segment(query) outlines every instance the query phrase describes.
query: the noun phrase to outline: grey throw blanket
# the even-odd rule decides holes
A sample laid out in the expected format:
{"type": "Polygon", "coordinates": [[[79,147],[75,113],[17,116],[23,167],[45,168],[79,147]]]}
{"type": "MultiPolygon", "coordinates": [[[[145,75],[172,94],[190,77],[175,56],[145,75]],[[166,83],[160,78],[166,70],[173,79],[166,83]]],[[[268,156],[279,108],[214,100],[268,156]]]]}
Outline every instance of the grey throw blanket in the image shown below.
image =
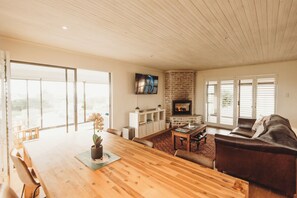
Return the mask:
{"type": "Polygon", "coordinates": [[[269,121],[265,123],[264,124],[264,130],[262,134],[257,138],[256,139],[275,145],[288,148],[297,151],[297,139],[296,135],[292,129],[288,119],[282,117],[278,115],[271,115],[271,117],[269,121]]]}

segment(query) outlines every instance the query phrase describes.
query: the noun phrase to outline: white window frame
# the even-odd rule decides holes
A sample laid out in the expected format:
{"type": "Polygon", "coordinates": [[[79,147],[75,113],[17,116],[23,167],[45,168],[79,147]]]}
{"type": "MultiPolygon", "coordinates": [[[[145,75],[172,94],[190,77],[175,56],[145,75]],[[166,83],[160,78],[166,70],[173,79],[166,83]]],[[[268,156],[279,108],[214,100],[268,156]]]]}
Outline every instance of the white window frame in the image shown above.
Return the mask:
{"type": "Polygon", "coordinates": [[[252,118],[256,118],[256,112],[257,112],[256,108],[257,104],[256,105],[257,95],[257,79],[266,78],[274,78],[275,88],[274,101],[275,99],[274,108],[276,114],[278,112],[277,108],[278,100],[277,102],[278,90],[278,75],[274,74],[269,74],[267,75],[260,75],[242,76],[226,78],[216,78],[218,79],[213,78],[205,79],[204,84],[204,105],[203,114],[205,117],[205,123],[212,126],[220,127],[225,128],[230,128],[228,129],[234,128],[237,124],[238,119],[239,115],[239,80],[252,79],[253,95],[253,97],[252,118]],[[233,103],[234,101],[233,108],[233,125],[226,125],[220,124],[220,118],[221,114],[220,110],[221,88],[221,81],[225,81],[226,80],[234,80],[234,91],[233,96],[234,98],[233,103]],[[216,123],[208,122],[207,119],[206,115],[207,111],[207,83],[210,81],[217,81],[217,114],[217,121],[216,123]]]}

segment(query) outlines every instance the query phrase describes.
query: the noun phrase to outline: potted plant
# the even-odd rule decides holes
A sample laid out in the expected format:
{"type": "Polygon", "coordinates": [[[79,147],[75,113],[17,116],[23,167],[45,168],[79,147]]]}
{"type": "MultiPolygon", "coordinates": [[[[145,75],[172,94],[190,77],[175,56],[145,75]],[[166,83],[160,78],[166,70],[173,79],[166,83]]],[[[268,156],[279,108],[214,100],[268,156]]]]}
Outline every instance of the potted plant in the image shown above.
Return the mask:
{"type": "Polygon", "coordinates": [[[104,123],[103,122],[104,120],[100,113],[93,113],[88,119],[88,121],[93,121],[94,123],[94,128],[93,141],[94,145],[91,146],[91,158],[95,160],[96,159],[101,159],[103,155],[103,148],[102,144],[101,144],[103,140],[101,136],[96,133],[98,133],[102,131],[104,127],[104,123]]]}
{"type": "Polygon", "coordinates": [[[140,109],[139,107],[136,107],[135,110],[136,113],[138,113],[140,109]]]}

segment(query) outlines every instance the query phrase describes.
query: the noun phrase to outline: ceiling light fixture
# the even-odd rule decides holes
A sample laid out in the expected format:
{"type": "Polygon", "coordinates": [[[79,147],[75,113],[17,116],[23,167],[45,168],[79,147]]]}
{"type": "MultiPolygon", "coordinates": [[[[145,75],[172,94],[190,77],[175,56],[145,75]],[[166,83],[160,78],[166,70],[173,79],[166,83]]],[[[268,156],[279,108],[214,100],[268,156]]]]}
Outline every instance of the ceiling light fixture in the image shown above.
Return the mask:
{"type": "Polygon", "coordinates": [[[63,31],[64,30],[68,30],[68,27],[66,26],[62,26],[63,31]]]}

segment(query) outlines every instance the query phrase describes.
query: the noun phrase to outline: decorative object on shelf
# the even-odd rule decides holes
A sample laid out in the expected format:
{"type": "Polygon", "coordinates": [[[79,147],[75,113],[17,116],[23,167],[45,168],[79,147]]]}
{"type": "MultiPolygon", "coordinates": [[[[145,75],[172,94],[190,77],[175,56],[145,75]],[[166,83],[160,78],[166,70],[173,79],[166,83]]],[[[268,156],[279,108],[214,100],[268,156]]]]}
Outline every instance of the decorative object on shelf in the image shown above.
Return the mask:
{"type": "Polygon", "coordinates": [[[159,104],[157,108],[157,110],[161,110],[161,105],[159,104]]]}
{"type": "Polygon", "coordinates": [[[190,120],[188,124],[188,127],[191,128],[194,123],[194,120],[190,120]]]}
{"type": "Polygon", "coordinates": [[[166,121],[166,129],[169,129],[170,127],[170,121],[166,121]]]}
{"type": "Polygon", "coordinates": [[[136,107],[135,110],[136,113],[139,113],[140,108],[138,107],[136,107]]]}
{"type": "Polygon", "coordinates": [[[100,113],[94,113],[89,116],[88,121],[93,121],[94,123],[94,130],[93,139],[94,145],[91,146],[91,158],[95,160],[97,159],[101,159],[103,155],[103,148],[102,144],[101,144],[103,140],[101,136],[98,136],[96,133],[96,129],[98,133],[102,131],[104,127],[104,120],[100,113]]]}

